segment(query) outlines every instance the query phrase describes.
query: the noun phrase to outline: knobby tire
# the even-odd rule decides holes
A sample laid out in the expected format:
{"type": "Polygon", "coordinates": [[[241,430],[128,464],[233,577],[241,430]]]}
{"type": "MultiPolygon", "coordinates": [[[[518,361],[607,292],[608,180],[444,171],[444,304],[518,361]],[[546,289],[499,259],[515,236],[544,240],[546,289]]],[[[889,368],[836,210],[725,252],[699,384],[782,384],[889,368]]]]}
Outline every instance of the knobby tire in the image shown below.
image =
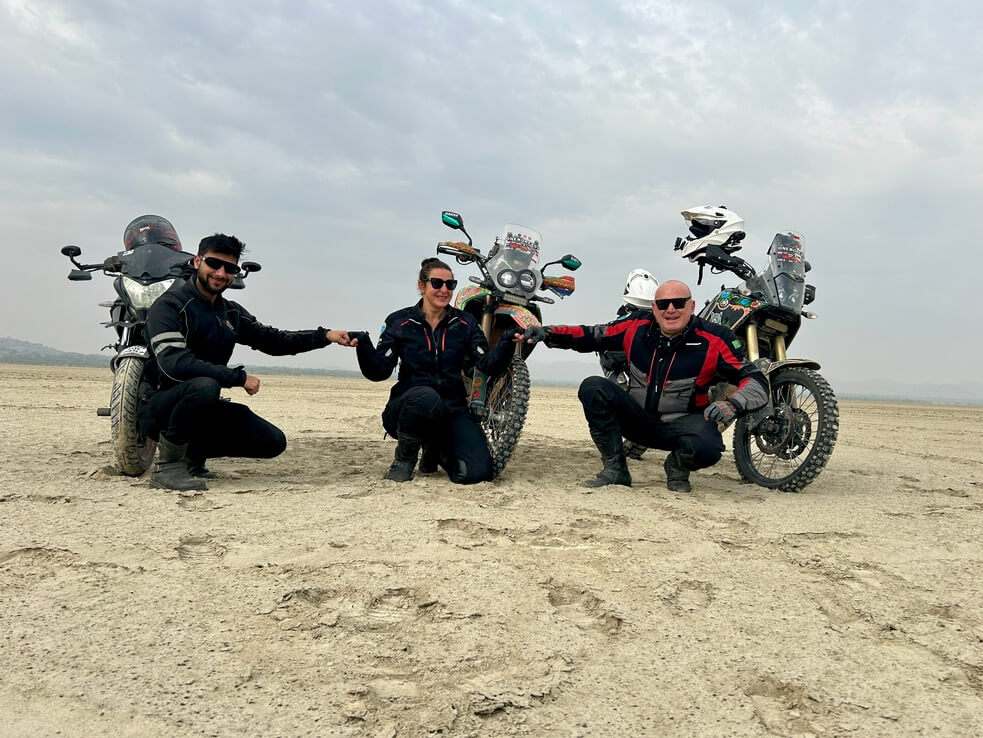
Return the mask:
{"type": "Polygon", "coordinates": [[[734,458],[742,480],[770,488],[790,492],[799,492],[816,478],[828,462],[837,439],[839,420],[838,405],[832,388],[818,372],[800,367],[786,367],[769,376],[774,413],[760,423],[753,431],[749,430],[750,416],[741,417],[734,426],[734,458]]]}
{"type": "Polygon", "coordinates": [[[487,416],[480,422],[492,457],[495,477],[499,476],[515,452],[527,413],[530,393],[530,378],[527,365],[521,357],[515,356],[512,360],[507,370],[490,382],[486,399],[487,416]]]}

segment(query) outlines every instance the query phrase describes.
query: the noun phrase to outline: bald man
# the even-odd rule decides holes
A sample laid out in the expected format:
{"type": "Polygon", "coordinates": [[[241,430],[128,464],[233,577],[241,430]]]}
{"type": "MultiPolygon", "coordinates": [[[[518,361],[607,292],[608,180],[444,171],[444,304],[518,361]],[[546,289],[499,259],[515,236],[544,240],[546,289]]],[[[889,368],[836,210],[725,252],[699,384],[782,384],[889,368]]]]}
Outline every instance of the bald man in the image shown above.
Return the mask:
{"type": "Polygon", "coordinates": [[[593,442],[601,453],[603,468],[594,479],[585,482],[589,488],[613,484],[631,486],[631,477],[626,462],[623,438],[648,447],[670,451],[664,464],[669,491],[690,492],[690,471],[712,466],[719,461],[725,446],[718,425],[725,427],[742,415],[757,409],[767,403],[768,384],[762,373],[745,359],[739,340],[729,329],[694,316],[695,305],[688,285],[672,279],[658,287],[650,310],[640,310],[610,323],[590,326],[547,326],[527,331],[528,341],[544,340],[547,346],[586,352],[619,350],[628,356],[629,387],[626,391],[604,377],[588,377],[580,384],[579,395],[593,442]],[[726,400],[710,403],[708,389],[722,380],[738,388],[726,400]]]}

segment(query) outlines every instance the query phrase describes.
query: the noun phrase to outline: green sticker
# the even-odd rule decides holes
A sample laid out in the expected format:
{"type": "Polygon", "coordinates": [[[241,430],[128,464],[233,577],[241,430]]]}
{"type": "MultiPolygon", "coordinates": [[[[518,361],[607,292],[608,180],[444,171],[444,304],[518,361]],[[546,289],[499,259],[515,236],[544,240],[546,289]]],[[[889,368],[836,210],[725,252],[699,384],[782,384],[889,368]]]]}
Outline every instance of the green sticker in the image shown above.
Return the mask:
{"type": "Polygon", "coordinates": [[[737,339],[732,342],[733,347],[737,349],[740,349],[742,344],[741,345],[741,340],[737,339]]]}

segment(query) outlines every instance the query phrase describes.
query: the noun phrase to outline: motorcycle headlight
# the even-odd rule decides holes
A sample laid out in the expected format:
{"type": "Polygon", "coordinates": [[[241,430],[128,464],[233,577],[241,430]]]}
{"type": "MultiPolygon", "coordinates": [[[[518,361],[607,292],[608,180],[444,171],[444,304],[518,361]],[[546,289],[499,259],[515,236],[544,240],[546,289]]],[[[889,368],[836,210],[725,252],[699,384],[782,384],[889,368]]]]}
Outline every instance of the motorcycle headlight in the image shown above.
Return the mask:
{"type": "Polygon", "coordinates": [[[515,272],[511,270],[504,270],[498,274],[497,279],[500,285],[505,288],[513,288],[519,281],[519,275],[515,272]]]}
{"type": "Polygon", "coordinates": [[[158,297],[160,297],[174,283],[175,279],[170,279],[153,283],[148,285],[144,285],[132,279],[124,277],[123,282],[124,289],[133,307],[138,308],[149,308],[158,297]]]}
{"type": "Polygon", "coordinates": [[[524,270],[518,274],[518,280],[522,289],[526,292],[534,292],[536,288],[536,276],[531,270],[524,270]]]}

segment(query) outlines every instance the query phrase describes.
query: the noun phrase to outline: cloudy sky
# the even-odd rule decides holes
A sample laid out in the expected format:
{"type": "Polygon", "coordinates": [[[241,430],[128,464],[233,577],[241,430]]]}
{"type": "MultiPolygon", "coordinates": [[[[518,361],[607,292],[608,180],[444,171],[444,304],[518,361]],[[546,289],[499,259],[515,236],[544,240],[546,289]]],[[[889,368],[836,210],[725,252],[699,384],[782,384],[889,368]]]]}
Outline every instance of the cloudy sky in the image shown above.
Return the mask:
{"type": "MultiPolygon", "coordinates": [[[[983,53],[977,37],[983,10],[972,2],[621,0],[246,1],[0,0],[0,74],[5,112],[0,118],[0,253],[7,272],[0,298],[4,335],[93,354],[110,339],[98,302],[112,297],[109,278],[69,284],[61,245],[77,243],[91,262],[119,250],[125,223],[147,211],[170,218],[188,249],[210,232],[235,233],[264,268],[237,297],[263,321],[283,328],[328,327],[376,330],[387,313],[414,301],[417,266],[451,232],[439,224],[442,208],[461,212],[477,245],[487,246],[507,220],[542,231],[544,261],[572,251],[583,261],[574,295],[543,310],[546,323],[605,323],[617,308],[627,272],[636,267],[693,283],[698,303],[714,294],[724,278],[714,275],[695,287],[696,267],[672,252],[674,238],[686,232],[679,210],[699,204],[725,204],[746,219],[745,259],[760,268],[773,233],[791,228],[804,234],[819,318],[805,324],[789,355],[815,358],[833,380],[882,377],[911,383],[977,380],[983,357],[979,329],[970,327],[981,278],[980,207],[983,202],[983,53]]],[[[334,347],[292,360],[295,365],[355,368],[354,352],[334,347]]],[[[573,354],[541,350],[531,358],[534,372],[573,354]]]]}

